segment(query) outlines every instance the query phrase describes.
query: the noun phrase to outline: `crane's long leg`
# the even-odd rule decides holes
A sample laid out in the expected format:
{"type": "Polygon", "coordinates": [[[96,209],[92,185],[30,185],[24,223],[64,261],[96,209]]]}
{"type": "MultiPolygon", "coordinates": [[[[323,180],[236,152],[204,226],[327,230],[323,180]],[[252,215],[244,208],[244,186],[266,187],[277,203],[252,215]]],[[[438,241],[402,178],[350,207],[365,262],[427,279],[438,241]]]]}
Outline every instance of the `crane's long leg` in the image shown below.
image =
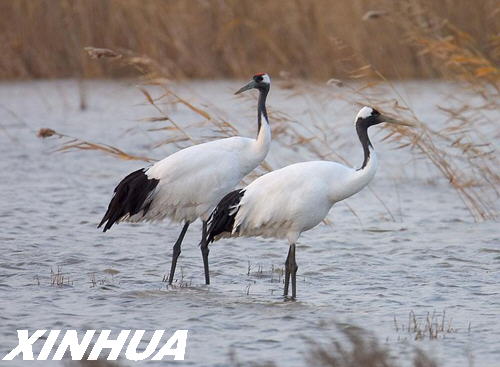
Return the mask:
{"type": "Polygon", "coordinates": [[[290,279],[290,270],[289,265],[291,254],[291,245],[290,245],[287,257],[285,263],[285,276],[284,295],[285,297],[288,296],[289,283],[290,279]]]}
{"type": "Polygon", "coordinates": [[[209,251],[207,239],[207,222],[203,220],[202,225],[202,237],[200,245],[202,255],[204,264],[205,281],[207,285],[210,284],[209,268],[208,259],[209,251]]]}
{"type": "Polygon", "coordinates": [[[289,282],[291,277],[292,283],[292,299],[296,299],[296,274],[298,267],[295,260],[295,244],[290,244],[289,250],[287,258],[285,264],[285,279],[284,296],[288,296],[289,282]]]}
{"type": "Polygon", "coordinates": [[[292,252],[291,271],[292,291],[292,299],[296,299],[296,275],[298,268],[298,266],[295,259],[295,244],[294,244],[290,247],[292,247],[292,252]]]}
{"type": "Polygon", "coordinates": [[[169,278],[168,280],[169,284],[172,284],[178,258],[181,252],[181,244],[185,235],[186,232],[190,224],[189,222],[186,222],[183,227],[179,236],[173,247],[173,251],[172,260],[169,278]]]}

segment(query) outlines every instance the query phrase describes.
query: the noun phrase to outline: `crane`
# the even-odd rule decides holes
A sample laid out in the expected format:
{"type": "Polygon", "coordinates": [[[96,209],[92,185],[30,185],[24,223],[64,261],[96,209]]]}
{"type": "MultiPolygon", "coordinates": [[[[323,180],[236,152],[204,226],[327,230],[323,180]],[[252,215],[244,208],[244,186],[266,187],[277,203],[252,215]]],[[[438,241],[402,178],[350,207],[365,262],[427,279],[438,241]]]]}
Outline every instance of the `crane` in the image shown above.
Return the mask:
{"type": "Polygon", "coordinates": [[[271,134],[266,107],[266,99],[270,90],[271,80],[268,74],[260,73],[253,76],[249,83],[238,90],[235,95],[251,89],[257,89],[259,93],[257,116],[258,133],[256,139],[238,136],[226,138],[192,146],[181,150],[157,162],[149,167],[140,169],[129,174],[117,185],[107,210],[98,227],[104,226],[103,231],[109,230],[113,224],[125,221],[130,222],[159,221],[167,218],[174,222],[183,223],[182,229],[173,247],[172,261],[168,281],[172,285],[178,258],[181,252],[181,245],[189,225],[199,217],[202,222],[202,235],[200,246],[204,265],[205,283],[210,284],[208,260],[209,251],[207,239],[207,221],[211,212],[224,195],[235,188],[238,183],[264,160],[270,148],[271,134]]]}
{"type": "Polygon", "coordinates": [[[377,158],[367,133],[368,127],[385,122],[411,126],[409,123],[400,122],[383,115],[373,108],[364,106],[358,113],[355,120],[355,126],[364,154],[364,159],[360,168],[356,169],[331,161],[312,161],[293,164],[263,175],[244,188],[230,192],[219,203],[209,218],[208,240],[209,244],[222,237],[257,236],[268,238],[287,238],[289,246],[288,255],[285,262],[285,273],[284,296],[288,296],[290,278],[292,283],[292,299],[296,299],[296,275],[298,267],[295,259],[296,243],[302,232],[312,229],[324,219],[334,204],[351,196],[362,190],[374,177],[377,167],[377,158]]]}

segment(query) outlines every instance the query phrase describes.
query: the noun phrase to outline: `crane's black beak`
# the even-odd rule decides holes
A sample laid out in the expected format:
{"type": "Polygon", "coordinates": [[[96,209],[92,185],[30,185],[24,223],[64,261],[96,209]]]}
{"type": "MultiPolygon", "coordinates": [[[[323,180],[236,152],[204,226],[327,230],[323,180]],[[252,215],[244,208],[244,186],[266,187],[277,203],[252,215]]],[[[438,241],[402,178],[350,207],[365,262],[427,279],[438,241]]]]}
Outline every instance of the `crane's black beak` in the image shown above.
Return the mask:
{"type": "Polygon", "coordinates": [[[238,90],[235,94],[239,94],[245,91],[255,88],[257,85],[257,83],[253,80],[250,81],[250,82],[238,90]]]}
{"type": "Polygon", "coordinates": [[[412,127],[416,126],[416,125],[410,122],[404,121],[400,121],[384,115],[380,115],[378,118],[380,122],[395,124],[412,127]]]}

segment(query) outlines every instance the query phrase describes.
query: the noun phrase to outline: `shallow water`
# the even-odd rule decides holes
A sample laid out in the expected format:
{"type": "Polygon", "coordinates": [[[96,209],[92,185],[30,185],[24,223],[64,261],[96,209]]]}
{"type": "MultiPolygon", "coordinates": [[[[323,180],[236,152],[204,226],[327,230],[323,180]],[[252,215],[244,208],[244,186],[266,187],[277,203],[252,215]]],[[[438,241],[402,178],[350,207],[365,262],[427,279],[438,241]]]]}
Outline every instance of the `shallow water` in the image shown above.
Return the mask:
{"type": "MultiPolygon", "coordinates": [[[[474,223],[468,212],[449,185],[427,163],[419,161],[407,150],[392,150],[379,140],[384,135],[374,130],[372,139],[379,154],[380,169],[371,187],[381,197],[394,219],[368,189],[348,200],[357,217],[342,203],[330,212],[331,224],[320,226],[302,235],[297,253],[299,301],[283,303],[281,269],[288,249],[284,241],[255,239],[229,239],[213,244],[210,255],[212,285],[204,286],[199,240],[200,223],[192,225],[186,236],[176,276],[187,287],[167,287],[161,280],[170,265],[171,247],[182,227],[173,223],[145,224],[121,224],[104,234],[96,229],[117,182],[127,173],[142,166],[141,162],[122,161],[94,152],[53,153],[59,140],[40,140],[34,136],[39,127],[49,127],[70,135],[117,146],[127,151],[160,158],[176,149],[164,146],[151,152],[151,146],[167,134],[146,132],[150,126],[136,120],[156,115],[136,89],[124,82],[86,82],[88,109],[79,111],[77,83],[70,81],[10,83],[0,84],[0,190],[2,198],[0,240],[0,353],[2,357],[17,344],[16,329],[147,329],[190,329],[184,365],[229,366],[231,352],[242,362],[272,360],[289,367],[302,365],[309,348],[304,338],[325,342],[339,335],[334,322],[349,322],[371,331],[405,365],[411,358],[414,345],[427,351],[445,366],[467,365],[471,357],[476,366],[497,366],[500,359],[500,235],[497,222],[474,223]],[[422,322],[428,313],[444,311],[454,330],[435,340],[414,341],[414,334],[400,330],[412,310],[422,322]],[[60,268],[69,284],[62,286],[51,285],[51,271],[60,268]]],[[[254,133],[254,103],[231,97],[239,83],[189,83],[178,88],[195,99],[205,94],[225,109],[223,114],[250,135],[254,133]]],[[[353,163],[362,160],[351,123],[355,112],[352,106],[334,102],[323,107],[325,121],[332,116],[343,124],[331,133],[339,149],[352,150],[353,163]]],[[[410,83],[398,85],[424,120],[437,112],[428,106],[451,91],[452,85],[434,83],[410,83]]],[[[285,98],[285,92],[272,91],[269,103],[281,109],[289,109],[306,120],[308,104],[285,98]]],[[[273,145],[268,161],[278,166],[301,157],[273,145]]],[[[195,123],[201,119],[180,107],[168,111],[178,122],[195,123]]],[[[13,367],[24,363],[18,359],[7,364],[13,367]]],[[[53,365],[57,362],[38,362],[38,365],[53,365]]]]}

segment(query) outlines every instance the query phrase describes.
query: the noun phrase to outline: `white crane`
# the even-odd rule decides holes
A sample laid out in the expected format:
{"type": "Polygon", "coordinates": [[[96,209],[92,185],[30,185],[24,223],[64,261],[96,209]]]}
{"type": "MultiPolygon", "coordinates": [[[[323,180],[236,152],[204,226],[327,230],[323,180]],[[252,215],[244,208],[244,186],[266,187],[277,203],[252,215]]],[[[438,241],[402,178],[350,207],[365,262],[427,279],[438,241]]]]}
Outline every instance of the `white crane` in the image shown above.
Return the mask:
{"type": "Polygon", "coordinates": [[[373,108],[363,107],[356,116],[355,125],[364,153],[364,161],[358,170],[335,162],[325,161],[315,161],[296,163],[266,174],[260,177],[243,189],[234,191],[226,195],[217,206],[209,219],[208,242],[210,243],[221,237],[256,236],[288,239],[289,248],[288,255],[285,264],[285,274],[284,297],[288,296],[290,276],[292,281],[292,299],[296,298],[296,274],[298,267],[295,260],[295,247],[300,234],[318,225],[327,215],[333,204],[349,197],[362,190],[373,178],[377,168],[376,155],[367,133],[368,127],[384,122],[409,125],[382,115],[373,108]]]}
{"type": "Polygon", "coordinates": [[[104,233],[115,223],[126,221],[130,222],[157,221],[168,217],[171,221],[185,223],[173,248],[172,262],[168,282],[172,284],[177,261],[181,251],[181,243],[190,224],[198,218],[202,219],[202,236],[200,246],[203,259],[206,285],[210,283],[208,262],[207,221],[211,212],[224,195],[233,189],[241,180],[264,160],[270,148],[271,134],[266,107],[266,99],[270,89],[271,79],[266,73],[255,74],[251,81],[236,92],[236,94],[255,88],[259,91],[258,108],[258,131],[256,139],[241,137],[232,137],[192,146],[179,151],[148,167],[137,170],[124,178],[115,189],[107,210],[98,227],[104,226],[104,233]]]}

